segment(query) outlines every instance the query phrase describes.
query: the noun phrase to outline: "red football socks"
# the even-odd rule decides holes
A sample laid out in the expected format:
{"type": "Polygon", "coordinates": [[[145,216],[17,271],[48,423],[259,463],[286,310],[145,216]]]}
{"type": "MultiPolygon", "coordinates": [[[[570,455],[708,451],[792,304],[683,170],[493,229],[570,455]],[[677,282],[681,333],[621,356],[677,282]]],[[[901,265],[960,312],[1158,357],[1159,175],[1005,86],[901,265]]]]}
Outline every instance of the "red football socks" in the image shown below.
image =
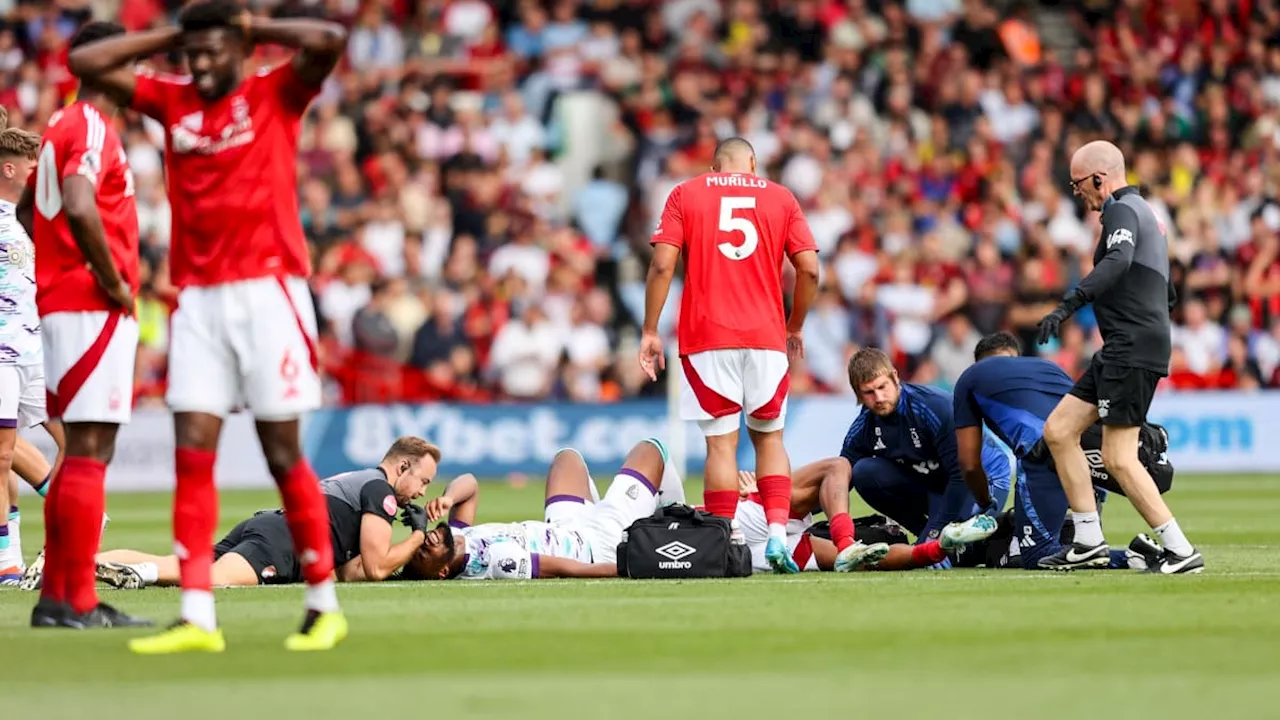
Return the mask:
{"type": "MultiPolygon", "coordinates": [[[[63,603],[67,600],[62,569],[62,549],[61,530],[59,520],[61,516],[58,511],[58,492],[61,482],[57,479],[51,479],[48,488],[43,509],[45,525],[45,560],[40,595],[42,599],[57,603],[63,603]]],[[[62,474],[59,469],[58,478],[62,474]]]]}
{"type": "Polygon", "coordinates": [[[216,453],[199,449],[179,447],[175,454],[176,484],[173,512],[173,523],[175,550],[179,560],[182,590],[210,591],[214,536],[218,518],[218,496],[214,476],[216,453]]]}
{"type": "Polygon", "coordinates": [[[278,483],[281,492],[285,515],[302,568],[303,578],[307,584],[314,585],[327,581],[334,568],[333,552],[329,531],[329,519],[327,503],[320,489],[319,480],[305,458],[298,461],[278,483]]]}
{"type": "Polygon", "coordinates": [[[739,500],[739,492],[732,490],[704,490],[704,502],[706,511],[716,516],[728,519],[734,518],[739,500]]]}
{"type": "Polygon", "coordinates": [[[764,509],[767,522],[772,525],[786,525],[790,517],[791,493],[791,480],[789,476],[775,475],[757,479],[757,485],[764,509]]]}
{"type": "Polygon", "coordinates": [[[842,551],[854,543],[855,535],[855,529],[853,521],[851,517],[848,513],[840,513],[830,519],[829,526],[832,540],[836,546],[838,551],[842,551]]]}
{"type": "Polygon", "coordinates": [[[84,614],[99,605],[95,582],[95,558],[101,539],[101,520],[105,505],[105,483],[106,465],[94,459],[76,456],[69,456],[64,459],[57,484],[58,504],[57,559],[61,566],[64,598],[75,612],[84,614]]]}
{"type": "Polygon", "coordinates": [[[921,568],[928,567],[943,561],[947,556],[946,552],[941,548],[940,544],[936,539],[925,543],[914,546],[912,550],[912,565],[916,568],[921,568]]]}

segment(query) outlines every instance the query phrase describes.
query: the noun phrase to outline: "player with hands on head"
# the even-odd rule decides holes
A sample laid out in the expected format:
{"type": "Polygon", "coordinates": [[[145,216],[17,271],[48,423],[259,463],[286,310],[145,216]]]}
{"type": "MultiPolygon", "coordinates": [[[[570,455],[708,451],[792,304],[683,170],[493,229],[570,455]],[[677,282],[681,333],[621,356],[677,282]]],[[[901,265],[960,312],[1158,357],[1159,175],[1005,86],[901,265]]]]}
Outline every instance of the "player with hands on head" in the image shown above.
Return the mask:
{"type": "Polygon", "coordinates": [[[334,566],[324,499],[316,475],[301,451],[299,416],[320,406],[315,310],[307,283],[312,264],[299,219],[295,166],[302,116],[345,51],[346,31],[340,24],[314,19],[264,19],[252,17],[231,0],[196,0],[180,9],[177,26],[135,33],[79,48],[67,58],[72,73],[107,87],[116,101],[158,121],[166,131],[165,168],[172,216],[171,279],[179,289],[179,305],[172,317],[167,401],[174,414],[176,446],[175,458],[174,537],[183,573],[180,619],[163,634],[131,642],[133,651],[146,654],[200,651],[220,646],[210,573],[218,504],[213,470],[224,416],[244,405],[253,414],[269,470],[278,485],[307,586],[301,628],[284,642],[290,651],[327,650],[348,633],[331,576],[334,566]],[[184,56],[190,75],[176,78],[130,67],[136,60],[172,50],[184,56]],[[278,44],[296,51],[287,62],[251,73],[244,72],[254,43],[278,44]]]}
{"type": "Polygon", "coordinates": [[[684,259],[685,281],[679,316],[678,338],[682,383],[680,404],[682,420],[697,422],[706,440],[704,506],[713,515],[733,519],[738,501],[738,441],[742,412],[756,453],[756,473],[770,533],[765,554],[776,573],[800,572],[785,546],[791,491],[791,465],[782,439],[789,387],[789,361],[803,357],[803,325],[818,286],[817,248],[798,201],[787,188],[757,176],[756,153],[746,140],[731,137],[717,146],[711,171],[680,184],[671,192],[651,241],[654,249],[647,276],[645,312],[639,358],[641,368],[652,381],[665,366],[664,348],[656,328],[680,257],[684,259]],[[784,258],[789,258],[797,271],[790,315],[784,318],[783,277],[784,258]]]}

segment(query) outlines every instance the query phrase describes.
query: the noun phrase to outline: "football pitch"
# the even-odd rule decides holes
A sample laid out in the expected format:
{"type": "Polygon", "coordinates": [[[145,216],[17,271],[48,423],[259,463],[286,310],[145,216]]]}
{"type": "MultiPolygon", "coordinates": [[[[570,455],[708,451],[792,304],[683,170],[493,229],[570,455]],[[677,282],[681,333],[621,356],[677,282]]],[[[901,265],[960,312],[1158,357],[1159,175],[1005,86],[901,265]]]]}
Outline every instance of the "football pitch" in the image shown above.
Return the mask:
{"type": "MultiPolygon", "coordinates": [[[[1277,718],[1280,677],[1280,476],[1179,476],[1169,497],[1182,525],[1206,556],[1203,576],[1155,577],[1126,572],[1045,573],[977,570],[766,576],[730,581],[646,582],[622,580],[350,585],[339,588],[352,635],[334,652],[305,655],[285,653],[282,641],[301,619],[301,589],[295,586],[219,590],[217,611],[229,645],[224,655],[133,657],[124,646],[130,631],[37,631],[26,628],[34,594],[0,589],[0,656],[3,660],[4,718],[387,718],[753,718],[832,717],[965,718],[1277,718]]],[[[105,546],[168,552],[169,495],[123,494],[111,496],[105,546]]],[[[482,485],[481,521],[531,519],[541,514],[542,486],[482,485]]],[[[165,624],[174,617],[178,599],[176,590],[115,591],[103,587],[104,600],[165,624]]],[[[1109,542],[1121,547],[1144,526],[1122,497],[1111,499],[1102,515],[1109,542]]],[[[277,501],[270,492],[224,493],[220,530],[277,501]]],[[[39,499],[24,495],[23,541],[29,561],[40,545],[39,499]]],[[[698,498],[701,487],[690,481],[689,497],[698,498]]]]}

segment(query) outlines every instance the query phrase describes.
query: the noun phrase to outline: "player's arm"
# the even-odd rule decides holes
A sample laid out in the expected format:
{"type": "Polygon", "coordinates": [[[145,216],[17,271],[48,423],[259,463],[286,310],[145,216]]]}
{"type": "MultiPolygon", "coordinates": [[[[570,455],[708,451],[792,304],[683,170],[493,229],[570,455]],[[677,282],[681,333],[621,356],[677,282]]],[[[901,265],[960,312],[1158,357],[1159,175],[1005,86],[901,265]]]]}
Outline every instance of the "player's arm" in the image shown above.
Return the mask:
{"type": "Polygon", "coordinates": [[[103,224],[97,206],[95,180],[86,176],[85,172],[77,172],[64,178],[62,182],[63,210],[73,237],[100,286],[115,298],[114,290],[121,290],[126,298],[133,293],[118,270],[110,253],[103,224]]]}
{"type": "Polygon", "coordinates": [[[1105,254],[1090,273],[1065,297],[1060,307],[1069,315],[1085,305],[1092,302],[1120,281],[1130,266],[1135,253],[1139,227],[1137,213],[1130,207],[1115,203],[1104,213],[1101,236],[1106,248],[1105,254]]]}
{"type": "MultiPolygon", "coordinates": [[[[419,508],[420,517],[417,525],[406,540],[393,545],[393,524],[397,507],[394,491],[385,480],[375,480],[366,483],[361,489],[360,497],[361,517],[359,553],[365,577],[368,581],[377,582],[384,580],[408,562],[425,540],[426,514],[419,508]]],[[[411,517],[411,513],[406,511],[406,518],[411,517]]]]}
{"type": "Polygon", "coordinates": [[[970,497],[959,462],[955,425],[951,416],[951,408],[934,407],[934,412],[938,415],[939,425],[934,430],[934,445],[939,460],[948,476],[948,482],[944,489],[942,507],[936,517],[931,517],[922,537],[928,538],[931,530],[939,530],[948,523],[959,520],[969,501],[970,497]]]}
{"type": "Polygon", "coordinates": [[[839,514],[849,514],[852,477],[852,464],[848,462],[847,458],[841,457],[832,462],[822,462],[828,470],[824,475],[819,488],[819,505],[828,518],[833,518],[839,514]]]}
{"type": "Polygon", "coordinates": [[[345,50],[347,41],[347,31],[342,25],[329,21],[301,18],[275,20],[255,17],[246,20],[246,33],[248,38],[255,42],[275,44],[299,50],[291,62],[298,78],[314,87],[320,85],[336,66],[345,50]]]}
{"type": "Polygon", "coordinates": [[[534,577],[541,578],[608,578],[617,577],[617,566],[613,563],[606,563],[590,564],[563,558],[541,555],[534,555],[538,569],[534,577]]]}
{"type": "Polygon", "coordinates": [[[167,27],[148,31],[115,35],[77,48],[68,55],[68,68],[77,77],[88,80],[107,91],[117,103],[125,107],[132,107],[137,86],[137,76],[132,66],[137,60],[176,49],[182,34],[179,27],[167,27]]]}
{"type": "Polygon", "coordinates": [[[428,519],[434,522],[448,513],[450,527],[461,528],[469,527],[475,524],[478,505],[478,483],[474,475],[468,473],[457,477],[448,485],[440,497],[427,503],[426,512],[428,519]]]}
{"type": "Polygon", "coordinates": [[[987,478],[982,463],[983,435],[983,419],[973,395],[973,374],[979,366],[975,365],[966,370],[957,380],[953,393],[952,421],[955,427],[955,436],[957,448],[957,459],[964,483],[976,500],[979,506],[985,509],[989,507],[992,501],[987,478]]]}
{"type": "Polygon", "coordinates": [[[873,455],[870,437],[873,423],[868,421],[869,411],[863,409],[853,422],[847,432],[841,448],[840,456],[847,460],[851,469],[860,459],[873,455]]]}
{"type": "Polygon", "coordinates": [[[685,241],[683,230],[682,188],[678,185],[667,198],[659,224],[651,240],[653,251],[646,277],[645,316],[642,328],[644,334],[656,336],[661,313],[667,299],[681,249],[685,241]]]}
{"type": "Polygon", "coordinates": [[[806,318],[817,292],[819,281],[819,263],[816,243],[798,202],[793,199],[793,210],[788,229],[787,250],[796,272],[796,280],[793,296],[791,313],[787,323],[787,332],[791,335],[798,335],[802,330],[806,318]]]}

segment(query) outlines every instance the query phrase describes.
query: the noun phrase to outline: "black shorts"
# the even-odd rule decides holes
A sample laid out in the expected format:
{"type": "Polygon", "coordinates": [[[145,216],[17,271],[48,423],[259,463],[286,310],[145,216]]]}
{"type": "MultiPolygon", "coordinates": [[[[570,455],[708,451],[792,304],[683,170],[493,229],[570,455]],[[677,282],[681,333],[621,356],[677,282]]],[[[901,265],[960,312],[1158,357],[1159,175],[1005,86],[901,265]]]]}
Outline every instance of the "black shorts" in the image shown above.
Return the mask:
{"type": "Polygon", "coordinates": [[[287,584],[301,581],[301,567],[294,552],[292,537],[283,514],[278,511],[268,511],[257,514],[238,524],[215,546],[214,553],[215,560],[229,553],[234,553],[244,558],[254,570],[260,584],[287,584]]]}
{"type": "Polygon", "coordinates": [[[1144,424],[1157,386],[1164,375],[1147,369],[1105,364],[1095,353],[1089,367],[1072,388],[1070,394],[1098,408],[1099,418],[1104,425],[1127,427],[1139,427],[1144,424]]]}

